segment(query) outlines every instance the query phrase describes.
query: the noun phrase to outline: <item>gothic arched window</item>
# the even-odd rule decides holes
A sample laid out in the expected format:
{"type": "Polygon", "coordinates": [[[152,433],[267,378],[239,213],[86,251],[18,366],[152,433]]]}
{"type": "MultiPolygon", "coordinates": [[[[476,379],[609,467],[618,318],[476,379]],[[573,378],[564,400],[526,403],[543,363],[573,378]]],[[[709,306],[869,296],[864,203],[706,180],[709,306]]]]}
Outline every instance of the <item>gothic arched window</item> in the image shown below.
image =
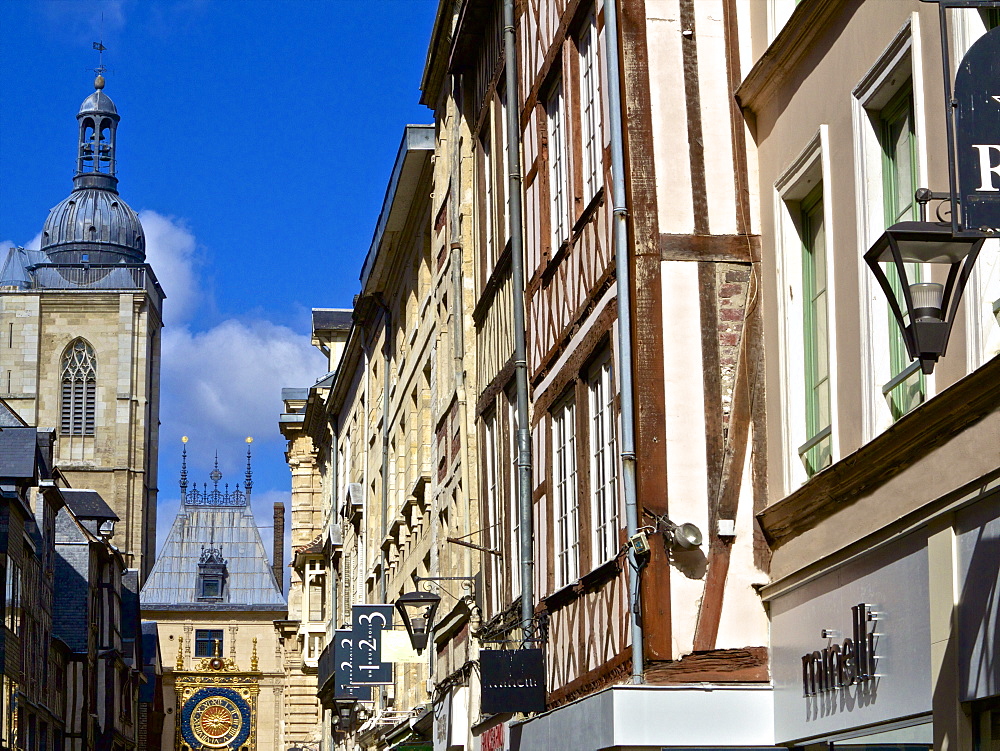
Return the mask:
{"type": "Polygon", "coordinates": [[[85,436],[92,436],[95,432],[97,359],[91,346],[84,339],[77,339],[68,346],[62,358],[62,380],[61,431],[62,435],[85,436]]]}

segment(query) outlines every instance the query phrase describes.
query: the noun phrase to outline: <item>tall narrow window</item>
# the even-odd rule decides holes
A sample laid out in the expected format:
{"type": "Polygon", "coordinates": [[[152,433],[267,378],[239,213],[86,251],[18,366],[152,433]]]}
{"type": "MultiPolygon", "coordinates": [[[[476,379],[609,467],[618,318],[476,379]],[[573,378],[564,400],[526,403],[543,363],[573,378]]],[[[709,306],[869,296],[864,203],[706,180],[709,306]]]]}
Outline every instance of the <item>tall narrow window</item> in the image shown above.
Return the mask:
{"type": "Polygon", "coordinates": [[[309,594],[309,620],[313,622],[321,622],[324,620],[325,608],[325,596],[326,592],[324,578],[322,575],[317,575],[310,579],[309,594]]]}
{"type": "Polygon", "coordinates": [[[803,302],[803,335],[805,394],[806,442],[798,449],[809,477],[832,463],[830,378],[829,357],[827,274],[822,185],[815,188],[801,203],[803,302]]]}
{"type": "Polygon", "coordinates": [[[62,376],[61,434],[65,435],[80,436],[92,436],[95,432],[95,426],[97,361],[93,349],[84,339],[77,339],[68,346],[63,356],[62,376]]]}
{"type": "Polygon", "coordinates": [[[581,131],[582,143],[582,172],[584,205],[589,204],[600,188],[601,168],[601,105],[599,91],[598,36],[595,14],[592,12],[584,23],[578,39],[581,131]]]}
{"type": "Polygon", "coordinates": [[[568,167],[566,150],[562,85],[560,81],[553,88],[548,98],[546,107],[547,121],[550,206],[551,251],[553,255],[569,236],[568,205],[568,167]]]}
{"type": "Polygon", "coordinates": [[[21,616],[21,571],[20,566],[8,557],[6,563],[4,625],[17,636],[20,632],[21,616]]]}
{"type": "Polygon", "coordinates": [[[579,522],[576,463],[576,409],[573,400],[566,400],[552,413],[553,489],[553,499],[555,518],[555,588],[561,588],[579,579],[579,522]]]}
{"type": "Polygon", "coordinates": [[[589,379],[590,433],[589,441],[593,535],[593,565],[599,565],[615,557],[618,549],[618,506],[614,401],[611,360],[609,356],[592,368],[589,379]]]}
{"type": "Polygon", "coordinates": [[[518,427],[516,397],[512,394],[507,394],[507,405],[508,444],[507,451],[507,508],[509,509],[510,549],[510,566],[511,598],[519,597],[521,590],[521,560],[520,517],[518,481],[518,452],[517,433],[518,427]]]}
{"type": "Polygon", "coordinates": [[[486,262],[485,277],[489,276],[495,265],[497,257],[496,247],[495,188],[495,177],[492,146],[492,131],[487,120],[480,142],[482,153],[482,177],[484,193],[482,202],[483,212],[484,245],[486,262]]]}
{"type": "MultiPolygon", "coordinates": [[[[485,415],[483,422],[484,434],[484,457],[485,507],[484,512],[485,544],[490,550],[504,551],[502,521],[500,511],[500,490],[497,430],[496,412],[485,415]]],[[[502,558],[496,555],[489,555],[489,592],[490,615],[498,613],[503,601],[502,558]]]]}
{"type": "Polygon", "coordinates": [[[505,246],[510,237],[510,200],[508,160],[509,154],[507,112],[507,100],[505,87],[498,90],[498,131],[500,135],[499,151],[501,156],[496,168],[499,177],[498,181],[499,211],[502,215],[500,223],[503,241],[501,250],[505,246]]]}
{"type": "MultiPolygon", "coordinates": [[[[883,158],[883,190],[886,226],[916,218],[914,194],[916,190],[916,149],[914,127],[912,89],[908,86],[892,99],[880,112],[880,140],[883,158]]],[[[925,400],[925,380],[917,362],[910,362],[902,336],[894,317],[888,313],[891,378],[883,387],[894,421],[907,413],[925,400]]],[[[887,275],[904,312],[906,307],[902,299],[902,287],[892,264],[886,264],[887,275]]],[[[908,263],[906,270],[910,283],[920,282],[919,266],[908,263]]]]}

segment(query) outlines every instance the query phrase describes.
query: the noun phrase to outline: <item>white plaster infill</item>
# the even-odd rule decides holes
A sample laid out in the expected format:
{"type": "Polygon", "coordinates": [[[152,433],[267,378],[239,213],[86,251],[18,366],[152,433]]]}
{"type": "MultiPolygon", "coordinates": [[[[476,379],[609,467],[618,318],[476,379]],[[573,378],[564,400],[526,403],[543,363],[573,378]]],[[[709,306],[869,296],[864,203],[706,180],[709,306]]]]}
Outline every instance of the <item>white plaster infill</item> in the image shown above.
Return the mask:
{"type": "Polygon", "coordinates": [[[513,751],[542,748],[551,751],[593,751],[615,748],[646,748],[737,747],[745,750],[774,747],[773,692],[769,684],[742,685],[698,684],[678,686],[628,685],[614,686],[522,722],[511,722],[509,748],[513,751]]]}

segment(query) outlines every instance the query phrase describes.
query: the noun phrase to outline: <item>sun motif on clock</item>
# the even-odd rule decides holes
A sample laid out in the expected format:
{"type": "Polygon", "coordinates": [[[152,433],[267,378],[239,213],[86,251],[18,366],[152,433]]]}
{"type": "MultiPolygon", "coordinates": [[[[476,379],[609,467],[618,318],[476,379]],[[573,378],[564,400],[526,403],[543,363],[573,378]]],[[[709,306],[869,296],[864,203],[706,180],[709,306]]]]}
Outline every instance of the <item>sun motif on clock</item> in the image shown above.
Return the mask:
{"type": "Polygon", "coordinates": [[[191,732],[200,744],[213,748],[221,748],[227,746],[240,735],[243,727],[243,715],[239,707],[226,696],[210,695],[198,702],[191,711],[189,725],[191,732]]]}

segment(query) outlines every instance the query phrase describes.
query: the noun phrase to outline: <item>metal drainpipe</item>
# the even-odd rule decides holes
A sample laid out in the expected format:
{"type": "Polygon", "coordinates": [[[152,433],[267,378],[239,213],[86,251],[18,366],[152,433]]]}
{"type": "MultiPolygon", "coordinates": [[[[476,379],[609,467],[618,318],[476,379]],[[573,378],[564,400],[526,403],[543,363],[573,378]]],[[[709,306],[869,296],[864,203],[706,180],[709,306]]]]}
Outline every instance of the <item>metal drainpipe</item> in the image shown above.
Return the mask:
{"type": "MultiPolygon", "coordinates": [[[[335,523],[339,524],[339,479],[338,475],[339,465],[339,421],[337,415],[331,415],[329,420],[332,433],[331,474],[333,481],[331,500],[330,518],[325,521],[325,525],[328,529],[335,523]]],[[[339,600],[337,572],[332,565],[332,555],[324,558],[330,574],[330,579],[328,587],[330,592],[327,629],[328,643],[332,643],[332,638],[337,618],[339,600]]]]}
{"type": "Polygon", "coordinates": [[[381,599],[383,603],[387,602],[387,556],[383,543],[387,534],[388,526],[388,476],[389,454],[389,426],[388,421],[390,406],[390,392],[389,371],[391,352],[392,313],[381,294],[376,294],[372,297],[384,314],[383,370],[382,461],[381,522],[381,537],[379,541],[382,563],[380,575],[380,589],[381,599]]]}
{"type": "MultiPolygon", "coordinates": [[[[609,120],[612,170],[613,242],[616,264],[619,345],[618,372],[620,389],[621,423],[620,451],[626,514],[626,533],[630,538],[637,533],[638,515],[636,495],[636,462],[634,428],[634,406],[632,365],[631,282],[627,221],[628,212],[625,185],[620,63],[619,56],[616,0],[605,0],[605,44],[608,76],[609,120]]],[[[644,641],[642,628],[639,571],[634,549],[629,545],[629,575],[628,579],[632,644],[632,683],[644,683],[644,641]]]]}
{"type": "MultiPolygon", "coordinates": [[[[469,461],[469,439],[467,429],[467,397],[464,361],[464,333],[462,271],[461,266],[462,248],[460,243],[453,243],[451,249],[451,271],[453,290],[453,307],[452,315],[453,327],[454,373],[456,381],[456,395],[459,413],[460,428],[461,478],[465,500],[464,526],[463,531],[466,539],[470,536],[473,489],[470,482],[469,461]]],[[[464,575],[472,576],[471,550],[464,547],[464,575]]]]}
{"type": "Polygon", "coordinates": [[[533,639],[532,624],[534,605],[534,580],[532,482],[532,460],[529,415],[525,332],[522,186],[520,166],[520,99],[519,95],[514,18],[514,0],[503,0],[503,29],[506,93],[508,192],[510,207],[510,223],[512,258],[512,271],[517,415],[518,477],[518,505],[520,522],[521,588],[521,619],[524,636],[533,639]]]}

